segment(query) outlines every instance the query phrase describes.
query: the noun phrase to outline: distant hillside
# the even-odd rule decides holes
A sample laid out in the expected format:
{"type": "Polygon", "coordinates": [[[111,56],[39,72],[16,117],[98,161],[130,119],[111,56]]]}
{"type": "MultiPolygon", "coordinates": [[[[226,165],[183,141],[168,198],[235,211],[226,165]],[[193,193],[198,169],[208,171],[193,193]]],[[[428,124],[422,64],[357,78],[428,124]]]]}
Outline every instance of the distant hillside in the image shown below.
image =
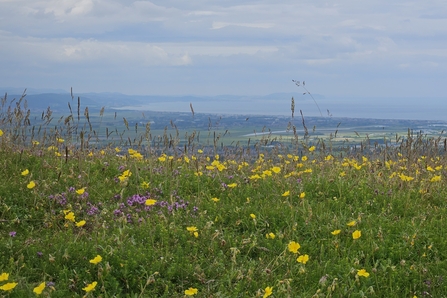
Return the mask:
{"type": "MultiPolygon", "coordinates": [[[[65,112],[69,111],[68,103],[70,103],[72,110],[76,110],[78,103],[77,97],[72,99],[70,93],[59,94],[51,93],[46,93],[42,94],[36,94],[26,95],[24,99],[27,101],[28,107],[31,111],[38,112],[45,110],[50,107],[52,111],[57,112],[65,112]]],[[[93,110],[100,109],[101,107],[100,103],[92,99],[85,97],[81,97],[81,107],[83,110],[87,106],[93,110]]],[[[9,100],[13,100],[18,101],[22,95],[16,94],[8,94],[7,97],[9,100]]]]}

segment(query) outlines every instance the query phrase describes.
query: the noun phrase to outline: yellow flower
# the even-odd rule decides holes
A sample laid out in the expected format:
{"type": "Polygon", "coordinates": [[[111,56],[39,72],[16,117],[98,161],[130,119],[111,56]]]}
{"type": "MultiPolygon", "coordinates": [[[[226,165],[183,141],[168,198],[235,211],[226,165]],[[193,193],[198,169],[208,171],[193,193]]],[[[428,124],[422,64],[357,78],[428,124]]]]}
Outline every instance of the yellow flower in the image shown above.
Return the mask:
{"type": "Polygon", "coordinates": [[[306,264],[308,262],[309,258],[310,257],[306,254],[304,255],[302,255],[297,258],[297,262],[304,264],[306,264]]]}
{"type": "Polygon", "coordinates": [[[300,159],[303,161],[307,161],[308,160],[307,156],[304,156],[300,159]]]}
{"type": "Polygon", "coordinates": [[[2,273],[0,276],[0,281],[4,281],[8,280],[9,276],[9,273],[2,273]]]}
{"type": "Polygon", "coordinates": [[[0,289],[1,290],[5,291],[9,291],[13,289],[17,286],[18,283],[14,283],[14,282],[12,283],[7,283],[1,286],[0,289]]]}
{"type": "Polygon", "coordinates": [[[305,198],[305,194],[306,196],[305,192],[300,193],[300,196],[298,196],[302,199],[305,198]]]}
{"type": "Polygon", "coordinates": [[[67,214],[66,212],[65,219],[70,221],[75,222],[75,216],[73,212],[68,212],[67,214]]]}
{"type": "Polygon", "coordinates": [[[281,195],[284,197],[289,196],[290,195],[290,191],[286,191],[281,195]]]}
{"type": "Polygon", "coordinates": [[[38,295],[40,295],[43,291],[45,287],[45,282],[43,282],[33,289],[33,292],[38,295]]]}
{"type": "Polygon", "coordinates": [[[312,152],[316,149],[315,146],[311,146],[309,149],[309,152],[312,152]]]}
{"type": "Polygon", "coordinates": [[[436,182],[441,181],[441,175],[437,175],[433,176],[430,180],[430,182],[436,182]]]}
{"type": "Polygon", "coordinates": [[[160,156],[158,159],[158,161],[162,162],[166,161],[166,157],[164,156],[160,156]]]}
{"type": "Polygon", "coordinates": [[[35,140],[33,140],[32,143],[35,147],[36,146],[40,144],[40,142],[35,140]]]}
{"type": "Polygon", "coordinates": [[[271,294],[272,296],[273,288],[274,287],[266,287],[264,291],[264,293],[263,298],[269,297],[271,294]]]}
{"type": "Polygon", "coordinates": [[[3,134],[3,132],[0,128],[0,138],[3,134]]]}
{"type": "Polygon", "coordinates": [[[331,232],[332,235],[336,235],[340,234],[341,230],[335,230],[331,232]]]}
{"type": "Polygon", "coordinates": [[[36,185],[34,181],[30,181],[27,185],[28,190],[29,189],[33,189],[36,185]]]}
{"type": "Polygon", "coordinates": [[[356,225],[356,221],[355,220],[350,222],[346,225],[349,226],[351,227],[356,225]]]}
{"type": "Polygon", "coordinates": [[[288,246],[288,250],[293,253],[297,254],[300,247],[300,244],[294,241],[290,241],[292,242],[289,242],[288,246]]]}
{"type": "Polygon", "coordinates": [[[186,227],[187,231],[192,232],[190,233],[197,232],[198,231],[197,227],[193,226],[188,227],[187,228],[186,227]]]}
{"type": "Polygon", "coordinates": [[[150,185],[148,182],[143,181],[141,184],[141,187],[144,189],[148,189],[150,185]]]}
{"type": "Polygon", "coordinates": [[[237,183],[234,183],[226,185],[230,188],[234,188],[237,187],[238,184],[237,183]]]}
{"type": "Polygon", "coordinates": [[[404,174],[398,174],[399,178],[403,181],[407,181],[406,182],[414,180],[414,177],[408,176],[407,176],[404,174]]]}
{"type": "Polygon", "coordinates": [[[273,167],[271,170],[275,173],[277,174],[281,172],[281,168],[279,167],[273,167]]]}
{"type": "Polygon", "coordinates": [[[218,200],[221,200],[216,197],[215,197],[211,199],[212,201],[216,202],[220,201],[218,200]]]}
{"type": "Polygon", "coordinates": [[[80,195],[84,194],[85,190],[85,188],[81,188],[81,189],[76,190],[76,192],[79,196],[80,195]]]}
{"type": "Polygon", "coordinates": [[[266,238],[269,239],[273,239],[277,236],[273,233],[271,232],[267,234],[266,233],[266,238]]]}
{"type": "Polygon", "coordinates": [[[60,138],[57,138],[57,142],[60,143],[64,143],[64,139],[60,138]]]}
{"type": "Polygon", "coordinates": [[[91,157],[93,156],[93,152],[89,152],[88,156],[91,157]]]}
{"type": "Polygon", "coordinates": [[[81,227],[85,225],[86,223],[86,221],[84,220],[80,220],[82,221],[76,222],[76,227],[81,227]]]}
{"type": "Polygon", "coordinates": [[[198,149],[197,153],[198,152],[200,154],[204,153],[203,152],[203,150],[202,149],[198,149]]]}
{"type": "Polygon", "coordinates": [[[364,269],[361,269],[357,271],[357,274],[358,276],[369,277],[370,274],[364,269]]]}
{"type": "Polygon", "coordinates": [[[86,287],[82,288],[84,291],[89,292],[93,291],[95,288],[97,284],[97,282],[96,281],[92,283],[87,285],[86,287]]]}
{"type": "Polygon", "coordinates": [[[102,257],[99,255],[97,255],[97,256],[89,261],[89,262],[93,264],[97,264],[101,262],[102,261],[102,257]]]}
{"type": "Polygon", "coordinates": [[[253,219],[257,218],[256,217],[256,215],[252,213],[251,215],[250,213],[250,217],[253,219]]]}
{"type": "Polygon", "coordinates": [[[22,177],[23,176],[27,176],[29,174],[29,170],[27,169],[25,169],[25,170],[21,172],[22,177]]]}
{"type": "Polygon", "coordinates": [[[122,150],[118,147],[115,147],[115,149],[114,149],[116,153],[122,152],[120,151],[122,150]]]}
{"type": "Polygon", "coordinates": [[[150,206],[155,205],[157,201],[158,200],[152,199],[148,199],[145,201],[145,205],[150,206]]]}
{"type": "Polygon", "coordinates": [[[190,288],[184,291],[185,295],[188,296],[192,296],[197,294],[198,293],[198,289],[190,287],[190,288]]]}
{"type": "Polygon", "coordinates": [[[199,234],[198,232],[193,232],[194,237],[197,238],[198,238],[199,234]]]}
{"type": "Polygon", "coordinates": [[[359,230],[355,230],[352,234],[352,238],[355,240],[361,237],[361,231],[359,230]]]}

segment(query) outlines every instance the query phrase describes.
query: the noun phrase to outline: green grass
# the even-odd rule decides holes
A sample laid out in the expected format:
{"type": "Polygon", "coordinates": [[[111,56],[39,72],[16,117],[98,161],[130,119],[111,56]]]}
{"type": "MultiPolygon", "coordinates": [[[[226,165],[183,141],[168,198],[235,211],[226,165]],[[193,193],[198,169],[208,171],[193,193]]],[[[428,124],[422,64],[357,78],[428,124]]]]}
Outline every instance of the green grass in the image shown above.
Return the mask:
{"type": "Polygon", "coordinates": [[[102,149],[79,145],[78,136],[58,141],[65,133],[62,126],[40,138],[24,141],[23,128],[4,119],[19,119],[2,114],[0,144],[0,272],[0,286],[17,284],[12,290],[0,292],[4,297],[32,297],[34,288],[44,282],[43,297],[184,297],[190,288],[197,289],[196,297],[266,297],[266,287],[273,287],[272,297],[447,297],[447,235],[445,219],[447,215],[446,158],[438,148],[442,140],[406,139],[399,146],[378,148],[375,152],[356,154],[331,154],[318,145],[316,149],[298,141],[293,149],[278,145],[273,149],[264,149],[260,146],[219,151],[220,157],[211,148],[191,143],[184,146],[185,151],[173,151],[172,147],[144,148],[113,145],[102,149]],[[287,248],[293,240],[301,246],[296,254],[287,248]],[[299,263],[297,258],[309,255],[308,263],[299,263]],[[94,282],[98,283],[91,292],[84,290],[94,282]],[[355,231],[361,231],[361,238],[352,239],[355,231]],[[103,259],[95,264],[91,262],[98,254],[103,259]],[[362,277],[362,268],[370,275],[362,277]],[[188,227],[196,227],[197,231],[188,231],[188,227]]]}

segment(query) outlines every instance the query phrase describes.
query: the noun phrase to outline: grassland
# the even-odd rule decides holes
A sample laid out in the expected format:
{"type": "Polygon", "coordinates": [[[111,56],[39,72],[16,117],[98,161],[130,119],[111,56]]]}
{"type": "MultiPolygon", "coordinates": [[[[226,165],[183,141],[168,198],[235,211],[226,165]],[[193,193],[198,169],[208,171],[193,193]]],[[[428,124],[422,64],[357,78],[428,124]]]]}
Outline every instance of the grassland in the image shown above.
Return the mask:
{"type": "Polygon", "coordinates": [[[250,145],[226,145],[220,142],[226,130],[212,125],[203,133],[210,134],[211,142],[204,143],[197,132],[179,133],[174,122],[165,125],[171,128],[153,132],[151,125],[133,124],[129,115],[124,116],[124,127],[104,120],[104,111],[98,117],[76,111],[65,117],[54,117],[48,111],[41,116],[39,126],[29,125],[30,119],[24,105],[10,105],[4,100],[0,116],[0,180],[0,295],[9,297],[221,297],[447,297],[447,262],[446,221],[447,209],[445,137],[408,133],[401,135],[385,136],[383,144],[376,144],[361,136],[358,150],[334,139],[335,132],[324,138],[309,126],[307,137],[288,126],[282,129],[293,132],[285,139],[274,138],[271,134],[263,135],[250,145]],[[96,127],[108,131],[104,136],[96,127]]]}

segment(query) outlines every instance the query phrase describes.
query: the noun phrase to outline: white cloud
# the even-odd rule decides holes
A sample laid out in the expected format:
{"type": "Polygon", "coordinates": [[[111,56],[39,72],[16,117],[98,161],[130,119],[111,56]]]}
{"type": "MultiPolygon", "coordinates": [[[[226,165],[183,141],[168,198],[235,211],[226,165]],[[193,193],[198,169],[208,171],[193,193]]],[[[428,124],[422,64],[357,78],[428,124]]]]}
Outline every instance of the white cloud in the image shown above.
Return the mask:
{"type": "MultiPolygon", "coordinates": [[[[206,1],[155,0],[149,1],[115,0],[0,0],[0,19],[2,23],[0,34],[0,60],[3,66],[14,70],[14,74],[0,74],[0,81],[17,79],[17,85],[21,79],[44,70],[48,73],[66,67],[78,72],[83,68],[94,69],[96,73],[90,80],[96,80],[98,76],[122,78],[121,72],[133,76],[155,76],[156,86],[147,85],[147,90],[164,90],[169,93],[172,89],[171,77],[182,74],[175,84],[184,85],[179,91],[198,93],[205,89],[203,81],[208,81],[206,92],[232,90],[243,93],[264,90],[278,91],[299,75],[321,82],[328,92],[345,92],[333,78],[351,76],[352,80],[393,75],[409,86],[424,73],[424,79],[434,76],[437,81],[447,70],[447,8],[442,0],[424,2],[409,0],[361,2],[344,0],[335,2],[316,0],[270,2],[246,0],[206,1]],[[210,72],[220,80],[211,83],[210,72]],[[243,90],[252,87],[252,91],[243,90]]],[[[438,84],[430,92],[442,94],[438,84]]],[[[126,89],[128,82],[113,87],[126,89]]],[[[90,74],[82,71],[82,76],[86,81],[90,74]]],[[[364,92],[359,82],[357,92],[364,92]]],[[[395,92],[415,92],[409,89],[395,92]]]]}
{"type": "Polygon", "coordinates": [[[242,27],[255,28],[260,28],[265,29],[274,27],[274,24],[270,23],[236,23],[218,22],[213,22],[211,29],[219,29],[230,26],[242,27]]]}

